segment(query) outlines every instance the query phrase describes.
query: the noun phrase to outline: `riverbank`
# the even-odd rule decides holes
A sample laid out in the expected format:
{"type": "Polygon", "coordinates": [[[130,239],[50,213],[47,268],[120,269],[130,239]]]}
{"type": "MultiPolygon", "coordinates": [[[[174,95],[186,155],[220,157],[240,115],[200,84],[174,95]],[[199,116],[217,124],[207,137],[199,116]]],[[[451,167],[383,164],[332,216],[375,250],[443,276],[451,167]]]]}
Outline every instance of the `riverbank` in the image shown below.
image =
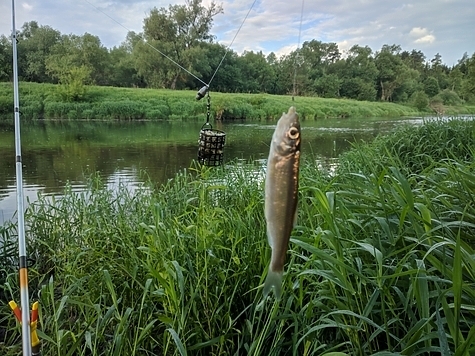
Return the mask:
{"type": "MultiPolygon", "coordinates": [[[[66,102],[61,99],[61,89],[60,85],[21,82],[19,86],[20,96],[20,108],[23,119],[113,120],[206,120],[206,99],[195,101],[196,91],[183,91],[87,86],[83,99],[77,102],[66,102]]],[[[429,110],[421,112],[410,106],[381,102],[370,102],[342,99],[328,99],[312,97],[296,97],[294,102],[290,96],[282,96],[262,94],[247,94],[215,93],[211,92],[211,117],[225,120],[236,119],[262,120],[276,119],[292,105],[297,106],[302,119],[310,120],[332,118],[361,117],[393,117],[431,115],[435,113],[429,110]]],[[[13,89],[11,83],[0,83],[0,118],[10,120],[13,116],[13,89]]],[[[445,115],[453,115],[475,113],[475,106],[446,107],[445,115]]]]}
{"type": "MultiPolygon", "coordinates": [[[[94,354],[232,355],[237,354],[270,355],[284,354],[290,350],[299,355],[329,354],[356,355],[451,353],[462,355],[472,352],[475,323],[473,285],[475,210],[473,203],[475,123],[468,120],[439,120],[417,127],[405,127],[370,144],[362,144],[341,156],[339,168],[330,175],[318,168],[311,159],[302,163],[298,223],[292,234],[281,303],[262,302],[262,287],[270,256],[263,211],[263,183],[248,165],[230,165],[216,169],[196,167],[178,174],[161,187],[150,186],[132,193],[124,186],[111,190],[98,177],[91,177],[88,190],[78,194],[67,188],[61,200],[41,198],[27,210],[29,252],[37,261],[29,270],[32,300],[40,300],[42,337],[45,355],[94,354]]],[[[18,285],[14,226],[0,227],[0,234],[7,241],[0,257],[1,268],[0,295],[2,301],[18,297],[18,285]]],[[[0,354],[16,355],[20,349],[19,328],[5,301],[0,307],[0,354]]]]}

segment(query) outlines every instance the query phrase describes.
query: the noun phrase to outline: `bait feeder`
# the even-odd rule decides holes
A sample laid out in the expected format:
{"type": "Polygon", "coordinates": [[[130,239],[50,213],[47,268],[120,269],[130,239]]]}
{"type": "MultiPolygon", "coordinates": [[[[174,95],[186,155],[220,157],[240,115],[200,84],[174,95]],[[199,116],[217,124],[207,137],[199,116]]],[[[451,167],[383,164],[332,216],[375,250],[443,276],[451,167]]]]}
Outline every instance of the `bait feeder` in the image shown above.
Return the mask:
{"type": "Polygon", "coordinates": [[[210,114],[210,98],[208,90],[209,86],[203,86],[197,94],[196,99],[201,100],[207,93],[207,121],[202,127],[200,131],[198,154],[198,163],[208,166],[220,166],[223,162],[223,153],[226,135],[224,131],[213,129],[212,126],[209,122],[210,114]]]}
{"type": "Polygon", "coordinates": [[[218,166],[222,164],[223,160],[223,152],[225,141],[226,134],[222,131],[218,130],[213,130],[211,125],[207,123],[203,125],[200,131],[199,145],[198,154],[198,159],[199,163],[209,166],[218,166]],[[205,126],[209,126],[209,128],[205,128],[205,126]]]}

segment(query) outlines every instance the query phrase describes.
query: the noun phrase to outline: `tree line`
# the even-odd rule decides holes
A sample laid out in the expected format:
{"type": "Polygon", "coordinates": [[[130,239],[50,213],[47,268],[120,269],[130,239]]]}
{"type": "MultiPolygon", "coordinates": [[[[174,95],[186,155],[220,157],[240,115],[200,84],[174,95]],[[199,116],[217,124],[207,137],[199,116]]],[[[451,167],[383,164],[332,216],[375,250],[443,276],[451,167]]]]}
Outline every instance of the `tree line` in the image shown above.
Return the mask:
{"type": "MultiPolygon", "coordinates": [[[[457,104],[475,102],[475,54],[464,54],[455,65],[450,67],[443,63],[440,53],[429,59],[419,50],[403,51],[400,45],[385,45],[376,51],[367,46],[354,45],[344,56],[336,43],[326,43],[316,40],[307,41],[298,49],[278,58],[276,54],[250,51],[239,54],[216,42],[211,30],[215,16],[223,11],[222,7],[213,2],[207,7],[202,4],[202,0],[186,0],[184,5],[171,5],[167,8],[153,8],[144,20],[143,33],[129,32],[122,44],[109,49],[102,44],[98,36],[87,33],[81,35],[63,34],[49,26],[40,25],[35,21],[25,23],[17,33],[19,74],[20,80],[44,83],[60,83],[65,87],[65,99],[79,100],[86,84],[109,86],[184,89],[198,89],[201,83],[161,54],[165,54],[206,83],[210,81],[222,59],[222,63],[211,84],[211,90],[225,92],[289,94],[374,101],[411,102],[422,109],[430,103],[457,104]],[[296,80],[294,93],[294,75],[296,80]]],[[[12,46],[10,36],[1,35],[0,40],[0,81],[12,80],[12,46]]]]}

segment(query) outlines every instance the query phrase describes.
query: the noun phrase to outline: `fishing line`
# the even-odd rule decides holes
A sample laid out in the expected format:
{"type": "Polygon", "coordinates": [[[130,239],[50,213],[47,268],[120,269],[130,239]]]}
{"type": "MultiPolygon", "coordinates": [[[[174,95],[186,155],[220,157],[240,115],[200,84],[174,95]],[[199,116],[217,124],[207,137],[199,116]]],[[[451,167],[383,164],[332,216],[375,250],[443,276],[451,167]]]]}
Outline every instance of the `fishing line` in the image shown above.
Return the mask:
{"type": "Polygon", "coordinates": [[[249,15],[257,0],[254,0],[254,1],[251,6],[242,22],[235,35],[230,44],[227,48],[226,51],[219,64],[213,75],[208,84],[208,88],[209,87],[214,78],[216,74],[223,62],[225,58],[228,53],[230,48],[233,44],[243,25],[249,15]]]}
{"type": "MultiPolygon", "coordinates": [[[[146,41],[142,34],[139,34],[140,36],[144,41],[146,45],[147,45],[175,64],[177,66],[205,85],[207,85],[205,82],[188,70],[175,61],[164,53],[153,46],[146,41]]],[[[125,29],[129,32],[133,32],[132,31],[118,21],[113,18],[99,8],[97,7],[87,0],[83,0],[100,12],[109,18],[120,26],[125,29]]]]}
{"type": "Polygon", "coordinates": [[[298,44],[296,54],[294,61],[294,71],[293,90],[292,101],[294,101],[294,97],[296,94],[296,86],[297,66],[297,56],[299,55],[298,51],[300,46],[301,36],[302,23],[304,10],[304,0],[302,0],[301,13],[300,24],[299,29],[298,44]]]}
{"type": "MultiPolygon", "coordinates": [[[[216,69],[208,84],[188,70],[182,66],[174,60],[161,51],[156,48],[146,41],[142,34],[139,34],[142,39],[144,40],[145,44],[152,48],[152,49],[156,51],[180,68],[203,84],[208,88],[213,80],[229,51],[229,49],[233,44],[236,38],[248,17],[254,6],[257,1],[258,0],[254,0],[245,17],[242,22],[229,46],[227,46],[226,51],[216,69]]],[[[129,32],[131,32],[131,30],[121,23],[93,4],[87,0],[83,0],[95,9],[100,12],[123,28],[129,32]]]]}

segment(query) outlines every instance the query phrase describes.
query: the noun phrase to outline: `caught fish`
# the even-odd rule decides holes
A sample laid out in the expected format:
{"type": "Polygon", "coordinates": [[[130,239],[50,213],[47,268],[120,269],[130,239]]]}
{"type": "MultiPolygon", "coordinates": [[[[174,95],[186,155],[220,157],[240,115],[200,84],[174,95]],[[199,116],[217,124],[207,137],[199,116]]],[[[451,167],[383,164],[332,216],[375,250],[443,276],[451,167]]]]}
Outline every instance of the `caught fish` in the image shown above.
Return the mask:
{"type": "Polygon", "coordinates": [[[298,186],[301,136],[299,118],[294,107],[290,107],[287,114],[283,113],[273,134],[267,165],[265,183],[265,215],[268,241],[272,251],[270,264],[263,291],[264,297],[268,295],[273,287],[276,299],[280,299],[282,287],[282,279],[287,250],[291,232],[295,224],[297,213],[298,186]]]}

